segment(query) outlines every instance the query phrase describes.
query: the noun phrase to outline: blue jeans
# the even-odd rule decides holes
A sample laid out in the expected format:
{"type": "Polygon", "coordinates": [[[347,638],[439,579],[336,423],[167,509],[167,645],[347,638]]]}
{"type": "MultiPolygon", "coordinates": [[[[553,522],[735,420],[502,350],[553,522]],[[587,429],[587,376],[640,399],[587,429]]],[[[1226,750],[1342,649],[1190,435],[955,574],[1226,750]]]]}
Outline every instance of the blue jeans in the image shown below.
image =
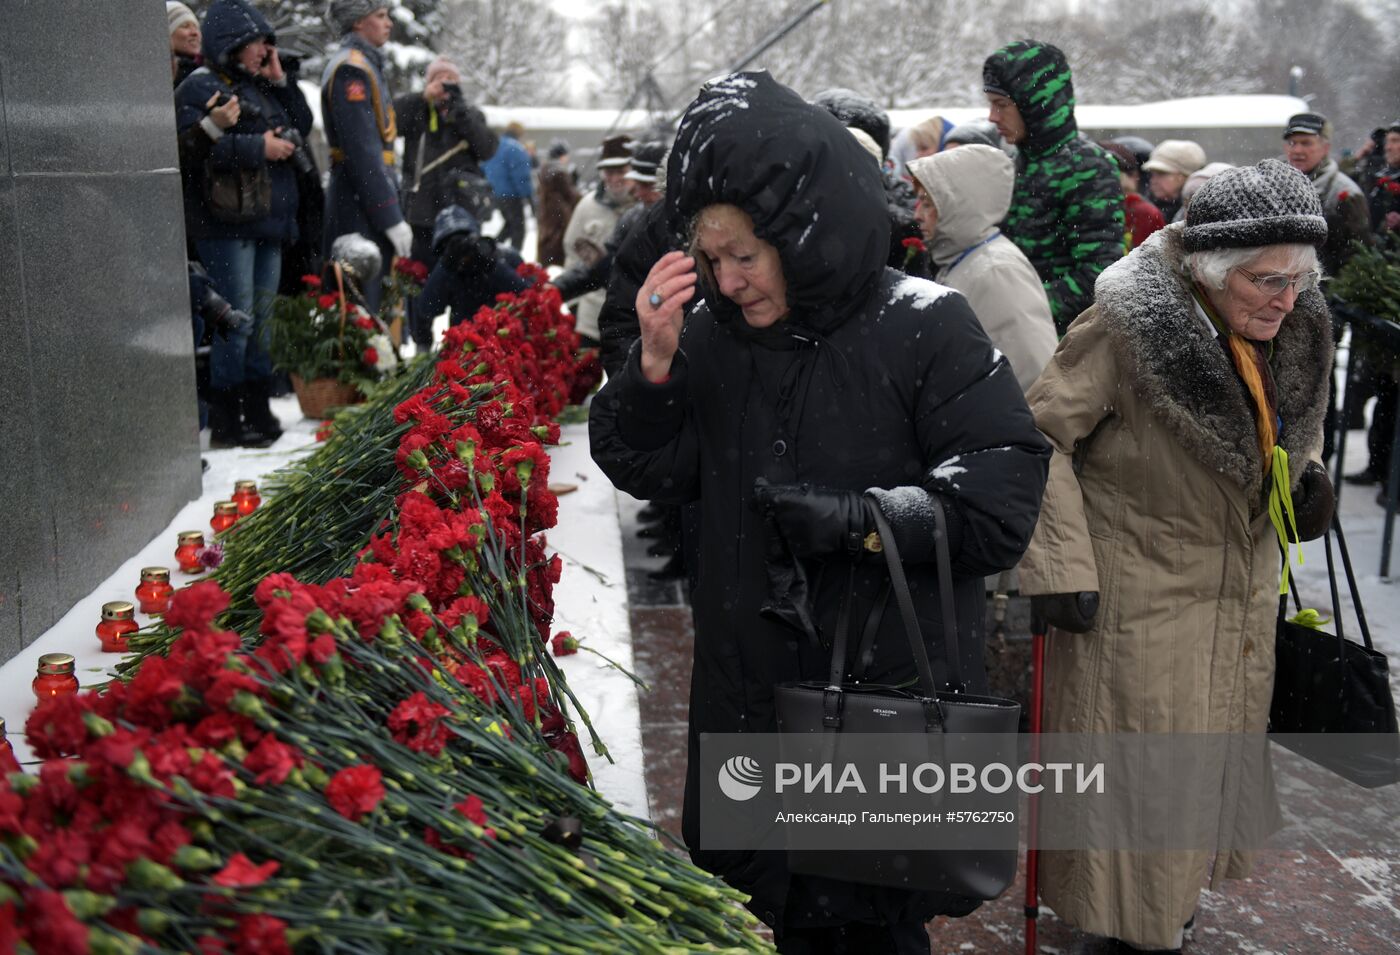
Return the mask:
{"type": "Polygon", "coordinates": [[[282,248],[279,241],[247,239],[205,239],[196,241],[197,250],[215,288],[232,306],[253,316],[252,330],[230,333],[226,340],[216,333],[213,338],[210,359],[210,388],[217,391],[228,390],[272,376],[273,367],[266,349],[265,331],[280,278],[282,248]]]}

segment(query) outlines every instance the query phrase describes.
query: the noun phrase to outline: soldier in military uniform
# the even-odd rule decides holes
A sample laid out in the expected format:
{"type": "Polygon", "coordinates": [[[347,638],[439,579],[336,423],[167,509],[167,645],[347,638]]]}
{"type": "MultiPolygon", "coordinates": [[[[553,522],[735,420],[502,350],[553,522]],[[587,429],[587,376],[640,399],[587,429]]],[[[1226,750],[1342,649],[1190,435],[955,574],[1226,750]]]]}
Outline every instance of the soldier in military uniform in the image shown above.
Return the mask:
{"type": "MultiPolygon", "coordinates": [[[[379,244],[386,266],[396,256],[409,257],[413,236],[399,205],[399,186],[393,147],[397,133],[392,98],[383,77],[383,62],[379,49],[388,41],[393,25],[383,0],[329,0],[327,18],[333,28],[342,35],[340,51],[328,62],[321,83],[322,116],[332,164],[326,203],[324,246],[328,255],[331,243],[341,234],[360,233],[379,244]]],[[[380,285],[372,280],[365,290],[369,308],[378,308],[380,285]]]]}

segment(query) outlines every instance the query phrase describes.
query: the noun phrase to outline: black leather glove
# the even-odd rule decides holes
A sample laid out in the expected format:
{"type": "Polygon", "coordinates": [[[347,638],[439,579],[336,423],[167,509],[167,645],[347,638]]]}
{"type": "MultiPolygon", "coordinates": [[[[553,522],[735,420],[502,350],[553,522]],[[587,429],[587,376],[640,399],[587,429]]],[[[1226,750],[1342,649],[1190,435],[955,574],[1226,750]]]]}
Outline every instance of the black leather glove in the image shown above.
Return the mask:
{"type": "Polygon", "coordinates": [[[874,527],[867,525],[866,506],[861,492],[813,487],[809,485],[771,485],[760,478],[755,484],[755,507],[776,526],[793,555],[799,558],[818,558],[841,557],[855,559],[864,553],[864,538],[874,527]]]}
{"type": "Polygon", "coordinates": [[[1032,620],[1041,622],[1067,632],[1082,633],[1092,629],[1099,602],[1099,592],[1080,592],[1064,594],[1036,595],[1030,597],[1032,620]]]}
{"type": "Polygon", "coordinates": [[[1292,495],[1297,537],[1301,541],[1310,541],[1322,536],[1330,525],[1335,505],[1334,489],[1325,468],[1315,461],[1309,461],[1300,478],[1298,488],[1292,495]]]}

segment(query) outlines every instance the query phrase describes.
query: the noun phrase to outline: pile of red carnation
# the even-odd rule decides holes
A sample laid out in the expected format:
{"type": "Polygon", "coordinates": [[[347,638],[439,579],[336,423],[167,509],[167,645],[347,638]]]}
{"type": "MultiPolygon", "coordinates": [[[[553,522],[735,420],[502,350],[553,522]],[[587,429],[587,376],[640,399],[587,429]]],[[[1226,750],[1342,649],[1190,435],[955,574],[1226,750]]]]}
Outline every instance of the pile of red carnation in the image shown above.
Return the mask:
{"type": "MultiPolygon", "coordinates": [[[[558,517],[544,445],[559,438],[553,416],[597,382],[552,288],[541,284],[453,329],[426,384],[393,407],[394,500],[348,575],[313,584],[280,572],[264,573],[253,589],[258,633],[235,633],[219,625],[230,598],[213,580],[180,591],[165,621],[178,632],[165,655],[150,654],[129,681],[40,705],[26,727],[41,769],[0,777],[0,949],[56,953],[167,951],[264,955],[333,948],[371,953],[500,949],[570,952],[761,948],[734,894],[660,845],[644,825],[618,814],[587,785],[588,769],[569,714],[584,719],[550,653],[553,589],[562,569],[541,535],[558,517]]],[[[557,633],[551,642],[561,655],[578,647],[571,634],[557,633]]],[[[274,528],[275,496],[261,526],[274,528]]],[[[231,553],[250,542],[234,537],[231,553]]]]}

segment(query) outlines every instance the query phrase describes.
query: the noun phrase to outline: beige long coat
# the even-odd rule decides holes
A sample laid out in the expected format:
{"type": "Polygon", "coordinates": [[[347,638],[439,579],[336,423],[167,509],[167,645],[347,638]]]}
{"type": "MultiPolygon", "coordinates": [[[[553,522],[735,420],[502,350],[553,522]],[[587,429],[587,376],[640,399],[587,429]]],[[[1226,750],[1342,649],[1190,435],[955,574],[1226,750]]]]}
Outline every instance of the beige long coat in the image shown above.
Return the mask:
{"type": "MultiPolygon", "coordinates": [[[[1095,629],[1086,634],[1051,633],[1046,662],[1046,731],[1054,733],[1262,733],[1266,727],[1274,674],[1274,637],[1281,558],[1269,518],[1251,404],[1226,354],[1194,309],[1182,267],[1182,225],[1163,229],[1097,279],[1095,304],[1076,321],[1027,397],[1039,427],[1056,448],[1038,527],[1020,568],[1023,594],[1100,592],[1095,629]]],[[[1042,896],[1058,915],[1085,930],[1146,946],[1173,947],[1192,912],[1209,869],[1212,883],[1249,874],[1250,854],[1239,850],[1162,852],[1054,851],[1042,856],[1042,896]]],[[[1277,336],[1271,358],[1282,425],[1280,443],[1292,457],[1294,481],[1319,448],[1332,350],[1330,321],[1320,292],[1302,294],[1277,336]]],[[[1228,834],[1261,820],[1243,818],[1239,764],[1225,759],[1194,767],[1210,831],[1228,834]]],[[[1143,828],[1168,824],[1159,814],[1141,811],[1156,784],[1151,769],[1135,779],[1122,804],[1143,828]]],[[[1269,789],[1267,766],[1252,782],[1269,789]]]]}

